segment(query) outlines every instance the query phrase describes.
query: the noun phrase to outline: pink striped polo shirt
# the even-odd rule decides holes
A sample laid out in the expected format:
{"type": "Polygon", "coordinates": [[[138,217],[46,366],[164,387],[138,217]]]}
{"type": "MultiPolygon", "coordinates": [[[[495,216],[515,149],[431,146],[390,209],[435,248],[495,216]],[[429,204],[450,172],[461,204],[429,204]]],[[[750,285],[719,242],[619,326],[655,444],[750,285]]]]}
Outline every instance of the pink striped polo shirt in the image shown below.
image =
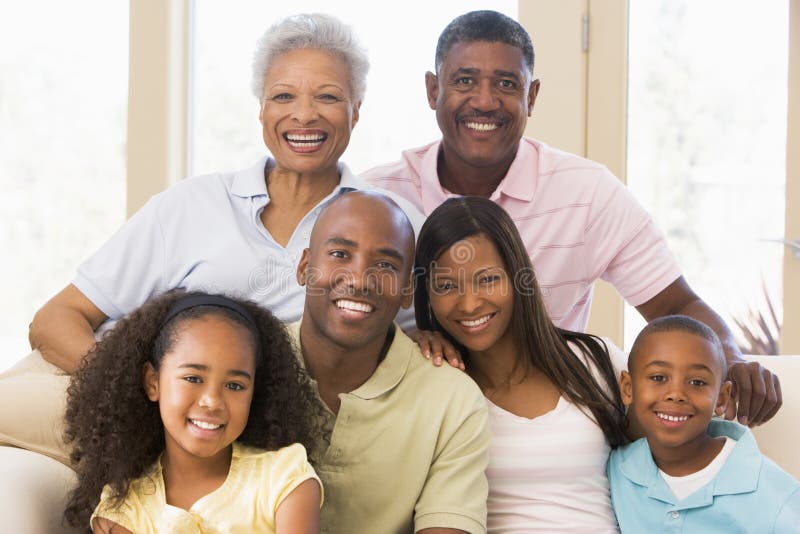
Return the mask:
{"type": "MultiPolygon", "coordinates": [[[[490,197],[508,212],[519,230],[530,257],[549,312],[554,323],[562,328],[585,331],[591,305],[593,282],[599,278],[611,283],[630,304],[637,306],[653,298],[682,274],[662,235],[649,215],[626,188],[606,167],[575,155],[552,148],[537,140],[524,137],[508,173],[490,197]]],[[[441,140],[403,153],[400,161],[376,167],[361,175],[374,185],[395,192],[412,202],[427,216],[446,199],[455,195],[442,188],[437,176],[437,161],[441,140]]]]}

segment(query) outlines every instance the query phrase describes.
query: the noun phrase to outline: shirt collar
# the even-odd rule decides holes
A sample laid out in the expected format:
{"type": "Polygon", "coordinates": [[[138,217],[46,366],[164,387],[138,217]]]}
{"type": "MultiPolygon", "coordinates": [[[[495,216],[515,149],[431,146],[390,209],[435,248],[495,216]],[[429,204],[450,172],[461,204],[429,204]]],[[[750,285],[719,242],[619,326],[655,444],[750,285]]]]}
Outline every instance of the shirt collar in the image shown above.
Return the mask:
{"type": "Polygon", "coordinates": [[[736,466],[736,469],[722,469],[714,480],[714,495],[745,493],[754,491],[757,487],[763,461],[763,457],[758,448],[755,438],[749,429],[733,421],[717,420],[711,420],[708,432],[712,437],[726,436],[738,441],[726,462],[736,466]]]}
{"type": "Polygon", "coordinates": [[[274,165],[274,161],[267,156],[263,156],[250,167],[236,172],[233,178],[231,189],[231,193],[236,196],[243,198],[249,198],[259,196],[268,196],[265,178],[265,169],[270,166],[274,165]]]}
{"type": "MultiPolygon", "coordinates": [[[[395,331],[394,338],[388,349],[384,358],[367,381],[355,390],[349,393],[359,398],[369,400],[376,398],[392,390],[399,384],[406,373],[415,349],[416,345],[395,323],[395,331]]],[[[305,362],[300,345],[300,330],[301,320],[292,324],[287,327],[295,346],[295,350],[301,367],[305,369],[305,362]]]]}
{"type": "MultiPolygon", "coordinates": [[[[524,138],[520,142],[517,153],[506,175],[489,198],[495,201],[503,195],[523,201],[532,201],[540,172],[541,161],[539,157],[541,143],[532,139],[524,138]]],[[[421,181],[423,210],[427,216],[446,199],[458,196],[445,190],[441,185],[438,174],[438,157],[442,147],[442,140],[432,144],[424,154],[421,166],[421,181]]]]}
{"type": "MultiPolygon", "coordinates": [[[[263,156],[250,167],[236,172],[231,185],[231,193],[239,197],[246,198],[261,196],[269,197],[266,185],[265,170],[272,168],[276,163],[270,156],[263,156]]],[[[352,173],[348,166],[341,161],[337,164],[340,177],[340,182],[334,190],[332,195],[354,190],[372,189],[366,181],[352,173]]]]}
{"type": "Polygon", "coordinates": [[[365,400],[371,400],[389,392],[397,386],[405,375],[414,352],[415,343],[403,333],[402,329],[395,324],[395,331],[394,338],[385,356],[369,379],[351,394],[365,400]]]}
{"type": "MultiPolygon", "coordinates": [[[[762,458],[751,431],[735,422],[720,420],[711,420],[708,431],[712,437],[726,436],[738,441],[726,462],[736,468],[723,468],[704,491],[698,491],[680,502],[680,508],[685,509],[710,504],[716,495],[747,493],[756,490],[761,468],[762,458]]],[[[624,449],[620,467],[622,474],[633,483],[647,488],[647,496],[674,505],[678,503],[664,480],[659,474],[648,445],[646,438],[641,438],[624,449]]]]}

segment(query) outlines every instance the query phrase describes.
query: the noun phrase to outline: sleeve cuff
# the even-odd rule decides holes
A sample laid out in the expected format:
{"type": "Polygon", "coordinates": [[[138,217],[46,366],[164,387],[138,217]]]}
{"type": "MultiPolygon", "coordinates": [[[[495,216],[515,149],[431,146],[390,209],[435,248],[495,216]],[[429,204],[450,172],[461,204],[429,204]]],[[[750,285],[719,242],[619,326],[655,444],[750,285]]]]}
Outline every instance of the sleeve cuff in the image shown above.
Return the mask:
{"type": "Polygon", "coordinates": [[[460,513],[446,512],[432,512],[414,516],[415,532],[429,528],[448,528],[462,530],[474,534],[482,534],[486,533],[486,527],[484,522],[472,517],[460,513]]]}
{"type": "Polygon", "coordinates": [[[111,319],[116,320],[122,318],[125,314],[120,310],[98,290],[94,284],[87,278],[83,274],[79,272],[71,283],[77,287],[89,300],[107,316],[111,319]]]}

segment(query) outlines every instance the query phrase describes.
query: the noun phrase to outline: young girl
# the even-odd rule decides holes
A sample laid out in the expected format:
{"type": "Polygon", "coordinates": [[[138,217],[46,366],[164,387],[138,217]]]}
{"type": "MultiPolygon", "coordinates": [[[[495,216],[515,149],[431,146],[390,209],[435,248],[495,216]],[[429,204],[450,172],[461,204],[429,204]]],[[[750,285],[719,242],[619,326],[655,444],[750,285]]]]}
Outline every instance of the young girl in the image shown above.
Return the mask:
{"type": "Polygon", "coordinates": [[[618,532],[610,501],[606,467],[610,448],[625,443],[624,415],[614,369],[604,342],[593,336],[567,331],[554,327],[545,309],[530,260],[515,225],[504,210],[488,199],[473,197],[451,198],[433,211],[422,228],[418,241],[415,298],[416,319],[420,329],[437,331],[461,349],[468,374],[478,383],[487,399],[493,436],[490,448],[488,518],[488,532],[518,531],[535,532],[618,532]]]}
{"type": "Polygon", "coordinates": [[[69,385],[66,438],[74,447],[72,458],[79,480],[64,514],[71,526],[91,525],[93,532],[135,533],[178,532],[256,532],[317,533],[322,492],[319,480],[305,456],[318,434],[313,422],[321,416],[310,381],[299,366],[284,326],[269,312],[248,301],[201,293],[170,292],[148,303],[117,324],[91,351],[69,385]]]}

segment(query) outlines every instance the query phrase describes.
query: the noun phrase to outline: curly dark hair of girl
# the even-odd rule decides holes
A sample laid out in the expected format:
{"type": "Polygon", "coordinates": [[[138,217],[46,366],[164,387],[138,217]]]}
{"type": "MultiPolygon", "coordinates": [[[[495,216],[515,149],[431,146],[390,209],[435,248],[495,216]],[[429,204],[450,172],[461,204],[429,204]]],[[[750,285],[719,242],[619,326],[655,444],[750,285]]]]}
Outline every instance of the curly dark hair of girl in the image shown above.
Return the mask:
{"type": "MultiPolygon", "coordinates": [[[[606,346],[600,338],[587,334],[568,331],[554,326],[546,310],[530,259],[517,229],[509,215],[493,201],[478,197],[461,197],[448,199],[431,213],[421,229],[417,244],[415,268],[415,309],[417,326],[421,329],[438,331],[467,356],[467,351],[436,320],[430,308],[429,278],[438,258],[452,246],[470,237],[482,235],[494,244],[503,260],[514,289],[513,303],[514,311],[510,325],[519,346],[519,362],[526,371],[531,365],[538,369],[574,404],[589,409],[612,448],[628,442],[625,433],[627,424],[616,376],[606,346]],[[568,342],[572,342],[599,371],[606,386],[601,385],[584,363],[569,347],[568,342]]],[[[469,370],[468,355],[466,363],[469,370]]]]}
{"type": "Polygon", "coordinates": [[[88,525],[90,516],[99,501],[104,484],[111,486],[117,504],[121,504],[132,480],[141,476],[165,448],[164,430],[157,403],[149,401],[143,386],[144,367],[148,362],[158,370],[163,357],[177,341],[182,326],[187,321],[210,315],[225,318],[249,331],[257,348],[253,395],[247,425],[237,441],[247,445],[272,450],[294,443],[305,445],[310,457],[312,448],[321,434],[322,409],[308,375],[298,363],[292,342],[283,324],[267,310],[249,301],[228,297],[249,312],[254,324],[233,310],[218,306],[195,306],[180,312],[162,326],[162,322],[175,300],[205,293],[174,290],[152,300],[117,323],[86,356],[80,368],[73,376],[67,391],[65,440],[74,447],[70,458],[78,475],[78,485],[71,494],[64,517],[71,526],[88,525]]]}

